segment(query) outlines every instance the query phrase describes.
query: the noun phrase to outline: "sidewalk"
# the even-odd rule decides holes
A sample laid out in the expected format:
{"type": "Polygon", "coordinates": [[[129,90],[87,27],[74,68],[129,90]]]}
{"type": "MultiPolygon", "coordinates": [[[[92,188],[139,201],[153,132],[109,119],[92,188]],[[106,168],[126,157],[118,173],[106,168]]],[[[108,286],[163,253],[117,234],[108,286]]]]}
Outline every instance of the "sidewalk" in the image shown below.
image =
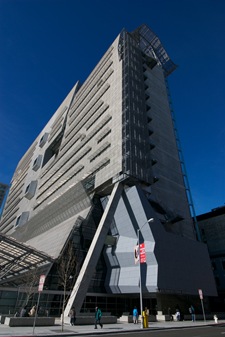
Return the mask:
{"type": "MultiPolygon", "coordinates": [[[[98,329],[94,329],[94,325],[89,325],[71,326],[67,324],[64,325],[64,330],[62,333],[62,328],[59,320],[56,320],[56,325],[49,327],[35,327],[33,335],[33,327],[11,327],[1,324],[0,325],[0,336],[9,337],[17,337],[40,336],[44,337],[67,336],[73,336],[92,335],[110,333],[131,331],[142,330],[140,324],[134,325],[133,323],[129,323],[119,322],[115,324],[105,324],[102,329],[99,326],[98,329]]],[[[212,325],[216,325],[214,321],[198,321],[194,322],[190,321],[184,321],[180,322],[149,322],[149,328],[143,330],[171,329],[176,328],[185,328],[196,326],[212,325]]],[[[217,323],[220,324],[225,324],[225,320],[222,320],[217,323]]]]}

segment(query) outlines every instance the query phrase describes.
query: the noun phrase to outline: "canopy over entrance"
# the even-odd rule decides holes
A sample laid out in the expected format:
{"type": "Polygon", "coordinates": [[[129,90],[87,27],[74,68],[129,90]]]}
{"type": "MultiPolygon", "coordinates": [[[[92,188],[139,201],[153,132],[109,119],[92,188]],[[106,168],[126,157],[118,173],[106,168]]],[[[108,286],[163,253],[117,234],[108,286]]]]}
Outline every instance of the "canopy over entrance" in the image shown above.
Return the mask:
{"type": "Polygon", "coordinates": [[[53,263],[54,259],[50,256],[27,245],[19,242],[12,238],[2,234],[0,234],[0,284],[11,284],[11,282],[16,284],[12,281],[22,276],[31,271],[48,267],[53,263]]]}

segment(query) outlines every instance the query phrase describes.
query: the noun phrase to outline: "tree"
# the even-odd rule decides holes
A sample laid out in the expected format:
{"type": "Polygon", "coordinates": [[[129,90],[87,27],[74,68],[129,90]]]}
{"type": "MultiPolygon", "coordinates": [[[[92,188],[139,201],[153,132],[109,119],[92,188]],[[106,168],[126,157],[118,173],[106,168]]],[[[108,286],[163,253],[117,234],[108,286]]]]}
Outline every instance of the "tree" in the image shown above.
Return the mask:
{"type": "Polygon", "coordinates": [[[78,273],[78,266],[74,245],[72,240],[71,240],[66,247],[62,255],[58,264],[58,271],[59,283],[63,288],[63,294],[62,315],[62,332],[64,328],[64,314],[66,303],[68,298],[66,295],[68,289],[71,290],[73,284],[78,273]]]}
{"type": "Polygon", "coordinates": [[[40,271],[37,267],[36,269],[32,269],[32,270],[24,274],[23,279],[23,283],[19,288],[19,292],[23,293],[22,294],[22,298],[20,300],[18,295],[16,306],[17,309],[19,309],[23,307],[28,304],[32,297],[37,291],[37,287],[40,277],[40,271]],[[25,293],[25,297],[23,296],[25,293]]]}

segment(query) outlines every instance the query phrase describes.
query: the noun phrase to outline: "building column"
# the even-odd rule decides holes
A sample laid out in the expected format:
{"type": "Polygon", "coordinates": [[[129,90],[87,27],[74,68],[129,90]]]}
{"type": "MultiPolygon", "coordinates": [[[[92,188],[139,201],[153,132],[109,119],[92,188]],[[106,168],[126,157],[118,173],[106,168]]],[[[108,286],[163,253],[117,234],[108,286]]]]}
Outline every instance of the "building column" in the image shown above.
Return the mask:
{"type": "Polygon", "coordinates": [[[75,302],[76,312],[79,313],[81,308],[89,286],[92,276],[98,261],[108,233],[117,206],[123,189],[123,185],[119,182],[115,184],[99,224],[96,230],[96,232],[83,264],[69,299],[67,305],[65,309],[64,316],[67,317],[69,312],[75,302]]]}

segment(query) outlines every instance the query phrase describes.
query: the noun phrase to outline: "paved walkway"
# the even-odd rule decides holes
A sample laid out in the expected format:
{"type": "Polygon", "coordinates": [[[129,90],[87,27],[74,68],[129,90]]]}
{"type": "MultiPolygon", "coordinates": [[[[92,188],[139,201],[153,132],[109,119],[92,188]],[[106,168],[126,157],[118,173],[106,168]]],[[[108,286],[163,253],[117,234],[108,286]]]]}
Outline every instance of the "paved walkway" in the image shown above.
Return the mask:
{"type": "MultiPolygon", "coordinates": [[[[98,329],[94,329],[94,325],[89,325],[71,326],[67,324],[64,325],[64,330],[62,333],[62,328],[59,320],[56,320],[55,326],[47,327],[35,327],[33,332],[33,327],[11,327],[1,324],[0,325],[0,336],[9,337],[7,336],[14,337],[21,336],[19,337],[38,336],[46,337],[65,336],[80,336],[89,335],[118,332],[132,331],[141,330],[140,324],[126,323],[118,321],[118,323],[114,324],[105,324],[102,329],[99,326],[98,329]]],[[[150,322],[148,330],[165,329],[171,329],[180,327],[184,328],[196,326],[213,325],[217,324],[213,321],[198,321],[194,322],[188,321],[184,321],[180,322],[150,322]]],[[[222,320],[217,323],[220,324],[225,324],[225,320],[222,320]]]]}

